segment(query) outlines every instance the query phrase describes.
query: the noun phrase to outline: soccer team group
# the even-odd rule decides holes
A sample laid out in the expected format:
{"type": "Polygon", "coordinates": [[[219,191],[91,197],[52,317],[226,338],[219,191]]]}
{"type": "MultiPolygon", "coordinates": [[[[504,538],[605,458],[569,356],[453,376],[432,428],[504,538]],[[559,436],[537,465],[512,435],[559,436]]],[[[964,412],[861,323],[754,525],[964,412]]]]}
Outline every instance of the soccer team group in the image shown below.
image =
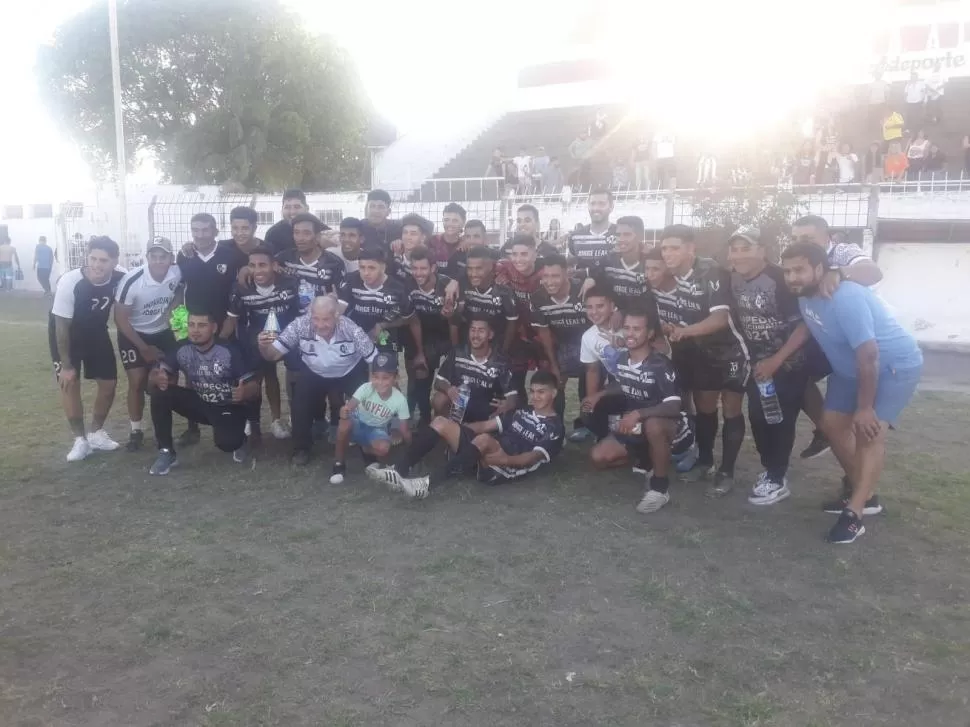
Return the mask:
{"type": "Polygon", "coordinates": [[[527,204],[517,210],[516,233],[501,249],[489,248],[486,227],[454,202],[444,208],[440,235],[419,215],[390,220],[391,198],[379,189],[368,194],[365,219],[345,218],[336,232],[309,213],[304,193],[293,189],[284,194],[281,220],[258,240],[256,210],[240,206],[230,213],[231,239],[219,240],[216,220],[207,213],[191,218],[191,241],[179,250],[161,236],[149,244],[143,265],[126,273],[118,268],[119,246],[107,237],[91,238],[85,265],[60,277],[49,323],[50,345],[65,412],[75,438],[69,462],[121,446],[103,430],[117,387],[116,357],[107,326],[113,309],[120,359],[128,377],[129,451],[141,450],[146,393],[158,450],[150,474],[165,475],[177,464],[176,448],[198,443],[201,425],[211,426],[216,447],[245,463],[261,445],[262,397],[267,398],[273,437],[293,440],[292,463],[306,465],[316,438],[328,436],[335,449],[331,483],[344,482],[350,445],[359,447],[368,477],[418,499],[442,479],[473,474],[488,485],[519,479],[548,465],[569,441],[595,440],[588,455],[594,468],[630,466],[646,475],[646,492],[636,509],[651,514],[668,503],[670,478],[706,482],[710,498],[729,494],[746,427],[742,404],[747,394],[748,421],[763,467],[747,498],[754,505],[772,505],[790,496],[787,474],[801,410],[814,422],[815,436],[804,457],[832,451],[845,471],[840,495],[823,507],[838,516],[827,539],[846,544],[866,532],[861,518],[884,511],[875,492],[884,459],[886,433],[915,392],[922,366],[921,350],[870,287],[882,278],[877,264],[856,245],[833,240],[824,218],[800,218],[777,266],[757,230],[738,230],[726,243],[726,266],[697,255],[692,228],[676,224],[665,229],[657,246],[647,246],[640,217],[611,218],[614,200],[608,190],[589,194],[589,224],[554,244],[541,240],[537,209],[527,204]],[[79,392],[81,374],[98,385],[90,427],[86,429],[79,392]],[[576,379],[581,410],[567,437],[564,416],[567,384],[576,379]],[[415,473],[442,440],[448,457],[432,476],[415,473]],[[172,431],[175,412],[188,422],[177,440],[172,431]],[[408,383],[401,391],[398,367],[402,354],[408,383]],[[289,423],[281,412],[284,386],[290,402],[289,423]],[[714,463],[719,422],[722,457],[714,463]],[[817,383],[827,377],[824,399],[817,383]]]}

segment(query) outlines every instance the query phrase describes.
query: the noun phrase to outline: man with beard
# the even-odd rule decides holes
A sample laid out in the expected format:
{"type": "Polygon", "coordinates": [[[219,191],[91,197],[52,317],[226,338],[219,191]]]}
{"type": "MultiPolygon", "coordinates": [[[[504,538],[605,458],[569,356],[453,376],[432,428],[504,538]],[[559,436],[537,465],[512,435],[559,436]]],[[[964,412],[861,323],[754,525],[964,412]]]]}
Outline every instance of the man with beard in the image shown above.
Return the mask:
{"type": "Polygon", "coordinates": [[[597,189],[590,192],[588,199],[588,207],[590,223],[569,234],[568,241],[568,249],[571,261],[580,274],[588,276],[590,270],[595,262],[613,252],[617,241],[617,228],[610,221],[610,216],[613,210],[614,200],[612,192],[607,189],[597,189]]]}
{"type": "Polygon", "coordinates": [[[459,312],[456,321],[457,325],[452,328],[452,345],[457,347],[464,338],[472,316],[483,316],[487,318],[495,335],[496,347],[503,352],[508,353],[516,334],[516,326],[519,316],[514,293],[506,286],[497,284],[495,280],[495,262],[491,250],[483,246],[478,246],[470,249],[467,255],[466,277],[462,282],[459,312]]]}

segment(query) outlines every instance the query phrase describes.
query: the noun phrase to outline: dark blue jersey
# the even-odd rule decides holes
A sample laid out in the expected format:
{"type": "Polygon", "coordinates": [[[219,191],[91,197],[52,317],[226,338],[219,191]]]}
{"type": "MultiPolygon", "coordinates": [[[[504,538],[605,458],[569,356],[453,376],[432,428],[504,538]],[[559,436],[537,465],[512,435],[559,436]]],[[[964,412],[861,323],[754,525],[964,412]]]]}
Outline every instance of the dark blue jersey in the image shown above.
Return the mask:
{"type": "Polygon", "coordinates": [[[253,377],[253,366],[236,343],[216,340],[207,350],[202,350],[189,341],[185,341],[176,349],[167,355],[159,365],[164,370],[173,375],[184,373],[190,386],[204,402],[219,405],[232,405],[232,390],[253,377]]]}

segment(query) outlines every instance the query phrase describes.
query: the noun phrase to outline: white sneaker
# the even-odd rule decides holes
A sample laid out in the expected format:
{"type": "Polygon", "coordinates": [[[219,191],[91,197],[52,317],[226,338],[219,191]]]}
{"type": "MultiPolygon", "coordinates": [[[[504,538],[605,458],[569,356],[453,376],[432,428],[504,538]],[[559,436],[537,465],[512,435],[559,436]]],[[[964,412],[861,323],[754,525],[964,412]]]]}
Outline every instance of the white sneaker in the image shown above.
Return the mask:
{"type": "Polygon", "coordinates": [[[399,492],[405,490],[403,485],[404,479],[399,474],[394,467],[383,467],[377,462],[368,465],[365,469],[366,476],[376,482],[387,485],[392,491],[399,492]]]}
{"type": "Polygon", "coordinates": [[[72,448],[66,458],[68,462],[74,462],[83,460],[89,456],[93,450],[91,445],[86,437],[76,437],[72,448]]]}
{"type": "Polygon", "coordinates": [[[244,434],[248,437],[252,434],[251,428],[251,424],[248,420],[245,424],[244,429],[244,434]]]}
{"type": "Polygon", "coordinates": [[[272,422],[270,427],[272,435],[279,440],[287,439],[291,437],[291,432],[287,424],[278,418],[272,422]]]}
{"type": "Polygon", "coordinates": [[[429,476],[412,478],[401,478],[401,486],[404,492],[413,499],[423,499],[428,496],[429,490],[430,480],[429,476]]]}
{"type": "Polygon", "coordinates": [[[668,503],[670,498],[668,493],[663,493],[649,489],[635,509],[639,512],[645,514],[654,512],[658,510],[668,503]]]}
{"type": "Polygon", "coordinates": [[[116,450],[120,447],[120,443],[113,441],[103,428],[87,435],[87,441],[92,450],[105,451],[112,451],[116,450]]]}
{"type": "Polygon", "coordinates": [[[765,471],[759,478],[747,500],[750,504],[762,506],[775,504],[789,497],[791,493],[788,484],[787,477],[783,478],[782,482],[771,481],[765,471]]]}

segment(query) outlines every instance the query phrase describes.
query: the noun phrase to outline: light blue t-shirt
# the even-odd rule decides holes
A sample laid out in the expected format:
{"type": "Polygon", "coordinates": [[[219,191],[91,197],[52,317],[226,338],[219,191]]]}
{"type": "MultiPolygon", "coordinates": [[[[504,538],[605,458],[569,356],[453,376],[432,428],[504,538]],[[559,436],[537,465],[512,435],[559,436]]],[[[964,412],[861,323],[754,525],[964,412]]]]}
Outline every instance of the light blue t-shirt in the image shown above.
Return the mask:
{"type": "Polygon", "coordinates": [[[831,299],[799,297],[799,303],[804,321],[824,352],[835,373],[846,378],[857,378],[855,350],[866,341],[875,340],[878,345],[880,370],[892,369],[905,370],[919,367],[923,361],[921,352],[915,339],[898,324],[879,297],[870,289],[853,282],[843,281],[837,288],[831,299]]]}
{"type": "Polygon", "coordinates": [[[54,254],[53,248],[48,245],[42,245],[38,244],[35,249],[35,257],[38,269],[49,269],[53,268],[54,254]]]}

